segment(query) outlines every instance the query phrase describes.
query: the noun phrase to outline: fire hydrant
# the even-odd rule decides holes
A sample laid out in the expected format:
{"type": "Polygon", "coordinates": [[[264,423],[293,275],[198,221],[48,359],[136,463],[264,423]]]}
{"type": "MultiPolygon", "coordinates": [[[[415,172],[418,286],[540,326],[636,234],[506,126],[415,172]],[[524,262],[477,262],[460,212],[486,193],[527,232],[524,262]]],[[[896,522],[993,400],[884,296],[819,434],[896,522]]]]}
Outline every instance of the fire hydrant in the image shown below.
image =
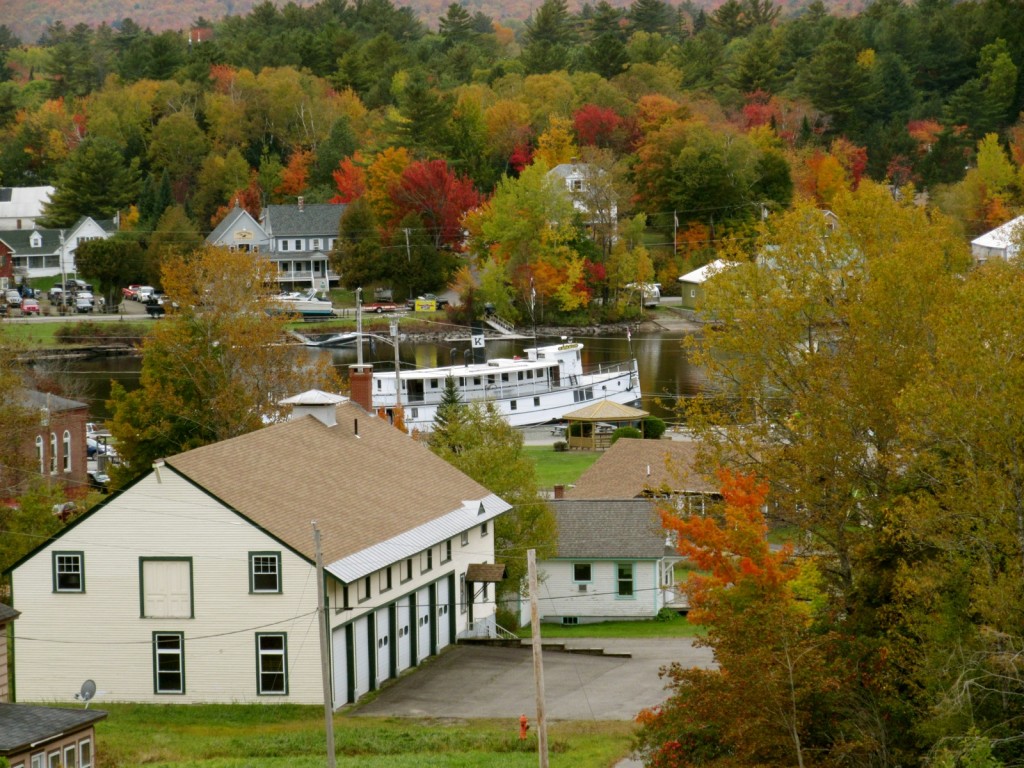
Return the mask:
{"type": "Polygon", "coordinates": [[[519,740],[525,740],[527,736],[527,732],[529,728],[529,723],[527,718],[524,713],[519,719],[519,740]]]}

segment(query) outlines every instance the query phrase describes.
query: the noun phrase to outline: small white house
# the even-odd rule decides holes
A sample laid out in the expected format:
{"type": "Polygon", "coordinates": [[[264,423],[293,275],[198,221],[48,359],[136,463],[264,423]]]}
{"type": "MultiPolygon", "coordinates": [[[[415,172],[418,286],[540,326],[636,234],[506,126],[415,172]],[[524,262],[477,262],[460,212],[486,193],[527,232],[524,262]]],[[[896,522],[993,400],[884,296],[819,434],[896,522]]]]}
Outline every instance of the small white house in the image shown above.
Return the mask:
{"type": "Polygon", "coordinates": [[[717,259],[710,263],[679,277],[678,281],[681,285],[682,304],[683,308],[692,310],[697,308],[703,299],[706,282],[735,264],[721,259],[717,259]]]}
{"type": "Polygon", "coordinates": [[[19,699],[35,701],[69,701],[80,680],[94,679],[105,701],[182,703],[203,702],[269,702],[320,703],[323,699],[317,593],[324,592],[334,707],[353,701],[461,638],[493,627],[494,604],[473,581],[482,564],[494,564],[493,522],[509,505],[402,433],[342,397],[310,392],[290,401],[294,408],[292,420],[162,460],[143,476],[79,518],[9,569],[14,598],[22,616],[15,645],[15,682],[19,699]],[[314,523],[319,533],[325,572],[322,584],[317,581],[314,523]]]}
{"type": "Polygon", "coordinates": [[[63,230],[42,228],[32,225],[24,229],[0,230],[0,240],[9,246],[15,276],[18,282],[27,279],[65,275],[69,277],[77,275],[75,252],[80,244],[89,240],[110,238],[117,230],[116,220],[97,221],[89,217],[81,217],[74,226],[63,230]]]}
{"type": "Polygon", "coordinates": [[[682,606],[674,578],[674,566],[681,559],[662,526],[653,499],[627,499],[623,500],[558,500],[551,502],[558,524],[557,556],[537,563],[542,582],[538,603],[541,621],[574,624],[613,620],[654,618],[663,607],[682,606]]]}
{"type": "Polygon", "coordinates": [[[1017,257],[1024,239],[1024,216],[1020,216],[972,240],[972,254],[977,263],[983,263],[991,259],[998,259],[1009,260],[1017,257]]]}

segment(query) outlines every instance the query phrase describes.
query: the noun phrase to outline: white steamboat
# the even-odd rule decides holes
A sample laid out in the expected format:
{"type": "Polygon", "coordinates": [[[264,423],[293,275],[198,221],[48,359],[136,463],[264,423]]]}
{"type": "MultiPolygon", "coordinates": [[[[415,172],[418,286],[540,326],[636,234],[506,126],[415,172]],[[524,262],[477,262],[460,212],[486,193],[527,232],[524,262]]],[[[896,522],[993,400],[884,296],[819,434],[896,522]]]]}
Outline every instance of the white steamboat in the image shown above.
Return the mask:
{"type": "Polygon", "coordinates": [[[605,363],[585,371],[582,360],[583,343],[570,342],[524,349],[525,357],[499,358],[485,362],[401,371],[397,378],[394,371],[372,371],[371,402],[375,410],[391,411],[397,403],[404,407],[404,420],[409,430],[432,431],[438,406],[442,401],[447,376],[452,376],[463,403],[491,402],[511,425],[517,427],[541,424],[562,418],[566,414],[597,401],[609,400],[626,405],[638,405],[642,399],[636,359],[618,363],[605,363]],[[396,399],[396,383],[402,396],[396,399]]]}

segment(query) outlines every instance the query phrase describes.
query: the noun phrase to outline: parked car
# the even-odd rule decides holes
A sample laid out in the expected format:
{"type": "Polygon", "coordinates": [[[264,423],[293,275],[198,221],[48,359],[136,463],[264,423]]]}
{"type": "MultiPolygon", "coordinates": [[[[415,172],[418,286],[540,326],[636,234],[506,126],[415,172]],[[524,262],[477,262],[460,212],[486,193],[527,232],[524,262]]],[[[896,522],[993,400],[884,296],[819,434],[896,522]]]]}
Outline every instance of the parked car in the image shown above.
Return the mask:
{"type": "Polygon", "coordinates": [[[134,295],[134,300],[141,302],[147,302],[151,295],[155,293],[155,288],[151,286],[139,286],[134,295]]]}
{"type": "Polygon", "coordinates": [[[6,292],[6,301],[9,307],[20,307],[22,302],[21,294],[16,289],[8,289],[6,292]]]}
{"type": "Polygon", "coordinates": [[[80,294],[75,299],[75,308],[78,313],[91,313],[94,307],[91,295],[86,296],[80,294]]]}
{"type": "Polygon", "coordinates": [[[398,311],[399,307],[397,304],[390,302],[375,302],[373,303],[363,305],[362,310],[365,312],[372,312],[376,313],[393,312],[398,311]]]}
{"type": "Polygon", "coordinates": [[[122,295],[124,299],[130,299],[134,301],[137,290],[143,286],[136,284],[132,284],[122,289],[122,295]]]}
{"type": "Polygon", "coordinates": [[[146,312],[154,319],[161,317],[166,313],[166,309],[162,302],[152,297],[146,302],[146,312]]]}
{"type": "Polygon", "coordinates": [[[26,298],[22,300],[21,310],[24,315],[29,315],[33,314],[38,315],[40,314],[40,307],[38,301],[33,298],[26,298]]]}
{"type": "Polygon", "coordinates": [[[52,304],[60,304],[62,300],[64,292],[62,287],[54,286],[50,290],[48,296],[49,299],[52,304]]]}

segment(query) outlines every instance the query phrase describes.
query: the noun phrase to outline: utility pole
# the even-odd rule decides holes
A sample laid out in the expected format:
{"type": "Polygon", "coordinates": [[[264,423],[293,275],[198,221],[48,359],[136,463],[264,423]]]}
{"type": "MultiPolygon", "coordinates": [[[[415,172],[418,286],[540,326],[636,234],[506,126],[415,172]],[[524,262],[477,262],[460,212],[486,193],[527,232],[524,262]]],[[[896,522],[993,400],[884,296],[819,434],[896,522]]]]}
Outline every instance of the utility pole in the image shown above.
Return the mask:
{"type": "Polygon", "coordinates": [[[401,392],[400,361],[399,336],[398,331],[399,326],[398,319],[393,317],[389,321],[390,329],[390,333],[394,349],[396,399],[395,403],[396,413],[400,410],[402,405],[401,392]]]}
{"type": "Polygon", "coordinates": [[[540,627],[538,599],[538,581],[536,567],[536,551],[530,548],[527,552],[531,613],[531,630],[534,674],[535,678],[539,768],[549,768],[546,723],[544,682],[542,659],[542,649],[540,627]]]}
{"type": "Polygon", "coordinates": [[[362,287],[356,288],[356,321],[357,343],[357,365],[361,367],[363,363],[363,351],[362,347],[363,343],[362,328],[362,287]]]}
{"type": "Polygon", "coordinates": [[[312,521],[315,548],[317,605],[319,622],[320,648],[327,749],[328,757],[327,768],[336,768],[336,761],[333,722],[333,714],[327,627],[327,617],[324,592],[325,582],[320,537],[316,520],[312,521]]]}
{"type": "Polygon", "coordinates": [[[405,241],[407,253],[407,258],[410,264],[411,262],[411,252],[409,236],[410,236],[410,228],[404,228],[405,241]]]}

